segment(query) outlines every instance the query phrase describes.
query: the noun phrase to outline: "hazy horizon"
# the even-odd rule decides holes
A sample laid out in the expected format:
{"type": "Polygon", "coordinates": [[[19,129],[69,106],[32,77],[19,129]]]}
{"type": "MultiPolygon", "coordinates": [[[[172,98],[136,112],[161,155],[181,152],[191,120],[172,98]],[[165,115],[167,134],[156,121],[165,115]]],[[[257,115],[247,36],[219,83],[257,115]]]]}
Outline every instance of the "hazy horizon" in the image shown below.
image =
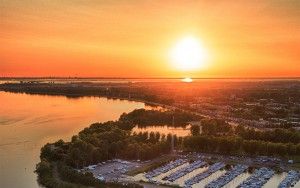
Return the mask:
{"type": "Polygon", "coordinates": [[[206,79],[255,79],[284,79],[282,80],[289,79],[298,79],[300,78],[299,76],[291,77],[285,76],[287,77],[183,77],[185,76],[181,77],[76,77],[68,76],[70,77],[51,76],[47,76],[37,77],[39,76],[33,77],[16,76],[14,77],[1,77],[0,75],[0,79],[146,79],[176,79],[191,78],[194,80],[201,79],[205,80],[206,79]]]}

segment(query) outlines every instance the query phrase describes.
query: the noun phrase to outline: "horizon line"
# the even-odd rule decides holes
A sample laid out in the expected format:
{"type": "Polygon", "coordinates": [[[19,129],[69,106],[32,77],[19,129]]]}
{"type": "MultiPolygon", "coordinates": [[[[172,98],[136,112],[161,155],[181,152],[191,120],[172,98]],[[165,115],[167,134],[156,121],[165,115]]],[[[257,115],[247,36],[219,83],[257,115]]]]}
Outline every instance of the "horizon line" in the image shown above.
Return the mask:
{"type": "MultiPolygon", "coordinates": [[[[107,79],[105,80],[112,79],[123,79],[127,80],[132,79],[142,79],[146,80],[153,79],[181,79],[186,78],[188,77],[83,77],[71,76],[67,77],[63,76],[53,76],[55,77],[49,76],[33,76],[29,77],[25,76],[2,76],[0,79],[83,79],[81,80],[88,79],[107,79]]],[[[194,79],[218,79],[254,79],[252,80],[259,79],[300,79],[300,76],[293,76],[291,77],[284,76],[280,77],[190,77],[188,78],[194,79]]]]}

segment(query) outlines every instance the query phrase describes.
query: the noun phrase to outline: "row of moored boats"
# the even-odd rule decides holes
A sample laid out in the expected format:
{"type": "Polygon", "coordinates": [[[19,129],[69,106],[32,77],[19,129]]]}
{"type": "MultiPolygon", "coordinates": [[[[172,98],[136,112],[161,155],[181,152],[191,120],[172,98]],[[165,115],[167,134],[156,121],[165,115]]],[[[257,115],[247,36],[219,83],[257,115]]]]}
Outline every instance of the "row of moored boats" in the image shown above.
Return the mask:
{"type": "Polygon", "coordinates": [[[152,178],[160,175],[161,174],[168,172],[170,170],[180,166],[187,162],[187,160],[183,159],[178,159],[176,160],[171,162],[161,167],[155,169],[147,173],[146,173],[145,177],[148,179],[152,179],[152,178]]]}
{"type": "Polygon", "coordinates": [[[229,171],[226,172],[226,173],[215,180],[206,185],[205,188],[220,188],[224,186],[234,179],[235,178],[244,172],[248,169],[248,166],[239,164],[237,165],[229,171]]]}
{"type": "Polygon", "coordinates": [[[251,176],[239,185],[238,188],[259,188],[263,186],[275,173],[273,170],[263,167],[263,168],[258,169],[254,171],[253,175],[251,176]]]}
{"type": "MultiPolygon", "coordinates": [[[[261,188],[272,178],[275,173],[273,170],[265,167],[253,171],[255,172],[252,175],[241,183],[237,188],[261,188]]],[[[207,184],[204,188],[219,188],[223,187],[230,182],[243,173],[248,169],[247,165],[238,164],[221,176],[207,184]]],[[[170,174],[162,179],[168,182],[172,183],[182,177],[194,171],[207,165],[207,163],[201,160],[196,160],[188,165],[183,167],[176,171],[170,174]]],[[[219,170],[223,169],[226,165],[222,162],[218,162],[208,167],[208,169],[185,181],[184,186],[185,188],[189,188],[203,180],[219,170]]],[[[187,163],[187,159],[178,159],[163,166],[146,173],[145,177],[151,182],[158,183],[158,182],[151,179],[165,173],[187,163]]],[[[290,170],[284,180],[278,185],[278,188],[287,188],[292,187],[297,184],[298,181],[300,181],[300,172],[294,170],[290,170]]]]}
{"type": "Polygon", "coordinates": [[[191,185],[193,185],[200,182],[201,181],[217,171],[225,167],[225,164],[221,162],[217,162],[219,163],[216,163],[212,165],[205,171],[191,178],[186,181],[185,180],[185,184],[184,187],[189,188],[193,186],[191,185]]]}
{"type": "Polygon", "coordinates": [[[203,161],[199,160],[198,160],[194,162],[185,167],[184,167],[173,173],[169,175],[164,178],[163,179],[163,180],[167,180],[168,181],[173,182],[189,173],[193,172],[193,171],[206,165],[207,163],[203,161]]]}
{"type": "Polygon", "coordinates": [[[293,186],[297,184],[297,183],[300,179],[300,172],[294,171],[296,170],[292,170],[290,171],[289,171],[285,179],[279,184],[278,188],[288,188],[293,186]]]}

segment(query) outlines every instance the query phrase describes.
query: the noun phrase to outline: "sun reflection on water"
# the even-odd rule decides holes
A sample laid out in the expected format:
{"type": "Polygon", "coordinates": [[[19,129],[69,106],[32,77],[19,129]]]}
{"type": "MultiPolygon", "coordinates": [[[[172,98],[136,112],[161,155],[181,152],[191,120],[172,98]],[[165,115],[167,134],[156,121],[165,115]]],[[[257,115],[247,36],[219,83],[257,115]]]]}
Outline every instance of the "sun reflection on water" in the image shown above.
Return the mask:
{"type": "Polygon", "coordinates": [[[184,78],[180,81],[184,82],[189,83],[193,82],[193,79],[188,77],[184,78]]]}

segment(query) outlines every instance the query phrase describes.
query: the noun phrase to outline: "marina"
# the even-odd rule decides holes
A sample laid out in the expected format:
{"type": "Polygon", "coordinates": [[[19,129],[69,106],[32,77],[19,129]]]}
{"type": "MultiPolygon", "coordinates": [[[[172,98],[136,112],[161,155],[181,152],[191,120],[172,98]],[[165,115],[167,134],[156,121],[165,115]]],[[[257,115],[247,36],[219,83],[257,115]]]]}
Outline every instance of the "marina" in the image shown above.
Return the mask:
{"type": "Polygon", "coordinates": [[[297,183],[300,179],[300,173],[294,170],[290,170],[292,171],[289,171],[285,179],[279,184],[278,188],[288,188],[296,185],[297,183]]]}
{"type": "Polygon", "coordinates": [[[264,167],[255,171],[251,177],[250,177],[237,187],[240,188],[259,188],[263,186],[274,174],[274,171],[270,169],[264,167]]]}
{"type": "Polygon", "coordinates": [[[216,163],[209,167],[205,172],[201,173],[190,179],[185,182],[185,186],[183,186],[188,188],[193,186],[192,185],[197,183],[206,178],[215,172],[225,167],[225,164],[221,162],[217,162],[219,163],[216,163]]]}
{"type": "MultiPolygon", "coordinates": [[[[156,186],[172,186],[188,188],[230,188],[234,187],[241,188],[271,188],[276,187],[280,188],[299,187],[300,174],[298,171],[292,170],[287,172],[277,173],[271,168],[267,167],[261,167],[249,172],[249,165],[241,164],[236,164],[228,167],[225,162],[216,162],[210,165],[202,155],[198,155],[197,160],[190,159],[196,156],[191,156],[187,155],[185,156],[181,156],[181,158],[170,162],[162,166],[148,172],[139,174],[134,177],[128,176],[125,179],[135,182],[139,182],[140,181],[150,183],[156,186]]],[[[143,166],[143,164],[139,164],[138,166],[143,166]]]]}
{"type": "Polygon", "coordinates": [[[163,173],[165,173],[172,169],[177,167],[187,162],[186,160],[182,159],[178,159],[176,160],[171,162],[159,168],[155,169],[152,171],[148,172],[145,176],[147,179],[151,180],[152,178],[157,176],[163,173]]]}
{"type": "Polygon", "coordinates": [[[205,186],[205,188],[220,188],[227,184],[235,178],[244,172],[248,167],[249,166],[243,165],[236,165],[233,169],[225,173],[224,175],[205,186]]]}
{"type": "Polygon", "coordinates": [[[196,161],[185,167],[180,169],[180,170],[177,171],[164,178],[164,180],[169,180],[167,181],[173,182],[181,177],[186,175],[186,174],[190,173],[199,168],[202,167],[207,164],[207,163],[200,160],[198,161],[196,161]]]}

